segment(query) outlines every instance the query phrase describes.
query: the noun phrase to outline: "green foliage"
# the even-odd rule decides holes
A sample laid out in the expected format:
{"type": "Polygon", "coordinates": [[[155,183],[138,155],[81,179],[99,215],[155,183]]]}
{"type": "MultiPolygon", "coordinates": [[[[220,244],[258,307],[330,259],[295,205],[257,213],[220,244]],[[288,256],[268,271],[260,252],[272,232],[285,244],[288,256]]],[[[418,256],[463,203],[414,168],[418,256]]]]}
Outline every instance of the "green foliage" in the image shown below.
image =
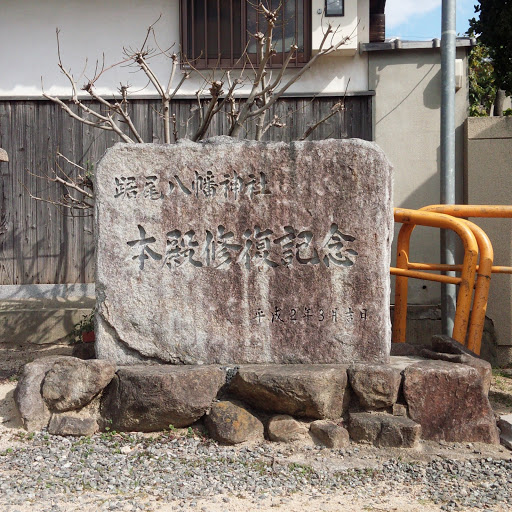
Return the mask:
{"type": "Polygon", "coordinates": [[[29,433],[22,431],[20,431],[15,434],[15,435],[19,440],[23,440],[30,441],[34,439],[35,435],[35,433],[33,432],[29,433]]]}
{"type": "Polygon", "coordinates": [[[290,471],[294,471],[304,475],[311,475],[315,473],[314,469],[311,466],[303,464],[297,463],[292,463],[288,465],[290,471]]]}
{"type": "Polygon", "coordinates": [[[486,46],[479,42],[470,52],[468,69],[469,79],[469,98],[470,110],[469,115],[473,117],[478,117],[489,116],[493,104],[495,100],[497,88],[495,81],[494,68],[489,55],[489,50],[486,46]]]}
{"type": "Polygon", "coordinates": [[[512,24],[512,0],[479,0],[479,5],[475,5],[475,12],[479,14],[479,19],[474,18],[470,20],[470,27],[473,33],[478,35],[479,41],[488,48],[490,57],[494,70],[494,75],[495,83],[497,87],[504,90],[508,96],[512,94],[512,38],[510,35],[512,24]]]}
{"type": "Polygon", "coordinates": [[[74,326],[72,330],[68,335],[68,340],[69,338],[71,344],[79,343],[82,342],[82,333],[87,332],[94,331],[94,318],[95,310],[92,310],[90,314],[83,316],[82,320],[76,324],[74,326]]]}

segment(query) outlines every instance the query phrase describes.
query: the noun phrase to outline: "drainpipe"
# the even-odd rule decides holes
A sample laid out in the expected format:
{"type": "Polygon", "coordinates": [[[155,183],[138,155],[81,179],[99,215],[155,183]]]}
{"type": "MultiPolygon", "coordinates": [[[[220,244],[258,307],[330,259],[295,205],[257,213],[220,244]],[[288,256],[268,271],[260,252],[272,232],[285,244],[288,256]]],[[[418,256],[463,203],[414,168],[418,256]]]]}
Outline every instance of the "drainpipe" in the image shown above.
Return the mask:
{"type": "MultiPolygon", "coordinates": [[[[455,85],[456,31],[456,0],[442,0],[442,27],[441,50],[441,137],[440,141],[441,155],[441,170],[440,203],[445,204],[455,204],[455,85]]],[[[456,302],[456,285],[450,284],[442,284],[441,296],[442,322],[442,329],[444,334],[451,335],[453,330],[456,302]]],[[[454,264],[456,243],[455,233],[450,230],[441,230],[441,263],[454,264]]],[[[455,272],[447,272],[447,275],[455,275],[455,272]]]]}

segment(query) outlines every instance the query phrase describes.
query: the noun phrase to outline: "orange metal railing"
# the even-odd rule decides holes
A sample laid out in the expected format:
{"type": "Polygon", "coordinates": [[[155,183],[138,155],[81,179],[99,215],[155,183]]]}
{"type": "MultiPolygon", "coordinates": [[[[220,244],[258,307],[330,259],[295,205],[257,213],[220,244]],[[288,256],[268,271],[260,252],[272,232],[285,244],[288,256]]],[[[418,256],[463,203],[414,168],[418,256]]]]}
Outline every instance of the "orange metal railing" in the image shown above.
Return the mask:
{"type": "Polygon", "coordinates": [[[502,205],[431,205],[423,208],[417,212],[432,213],[445,216],[450,215],[471,231],[479,251],[473,255],[474,246],[469,245],[462,232],[450,227],[460,235],[464,245],[465,253],[463,265],[452,265],[409,262],[409,251],[410,237],[416,225],[425,225],[446,228],[445,220],[430,218],[429,224],[417,222],[409,216],[403,216],[404,209],[395,209],[395,221],[404,223],[400,231],[398,239],[397,262],[398,268],[392,268],[391,273],[397,275],[395,298],[395,311],[393,333],[393,342],[405,342],[405,335],[407,308],[407,281],[409,277],[461,284],[458,297],[454,328],[452,337],[462,343],[466,343],[469,349],[479,354],[485,319],[490,281],[492,273],[512,273],[512,267],[493,266],[493,252],[492,245],[486,234],[479,226],[460,217],[512,218],[512,206],[502,205]],[[472,281],[466,281],[464,277],[470,275],[467,265],[472,265],[478,276],[474,284],[475,292],[472,309],[471,302],[472,281]],[[423,271],[452,271],[462,272],[461,279],[429,273],[423,271]],[[478,253],[480,253],[480,263],[476,264],[478,253]],[[470,247],[471,255],[467,258],[468,247],[470,247]],[[400,220],[408,218],[407,222],[400,220]]]}
{"type": "Polygon", "coordinates": [[[397,267],[391,267],[391,274],[396,275],[395,294],[395,308],[393,328],[393,342],[406,342],[406,328],[408,281],[408,277],[458,284],[459,289],[452,337],[458,341],[464,343],[469,323],[469,316],[478,256],[478,244],[475,236],[468,222],[442,213],[395,208],[394,213],[395,221],[403,224],[398,237],[397,258],[397,267]],[[427,264],[423,264],[423,269],[412,269],[409,256],[410,237],[416,225],[435,227],[453,230],[461,238],[464,248],[464,255],[460,278],[429,273],[423,270],[438,270],[427,264]]]}

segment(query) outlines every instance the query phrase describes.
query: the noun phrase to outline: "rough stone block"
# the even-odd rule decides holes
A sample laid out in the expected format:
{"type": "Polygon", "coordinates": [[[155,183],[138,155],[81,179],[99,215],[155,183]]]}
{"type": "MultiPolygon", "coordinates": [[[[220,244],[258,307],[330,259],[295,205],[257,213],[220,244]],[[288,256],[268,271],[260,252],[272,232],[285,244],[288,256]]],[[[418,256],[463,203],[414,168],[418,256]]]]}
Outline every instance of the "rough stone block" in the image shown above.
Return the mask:
{"type": "Polygon", "coordinates": [[[380,434],[377,441],[377,446],[382,447],[392,447],[413,448],[417,446],[421,435],[421,426],[410,419],[404,417],[390,416],[386,416],[382,421],[382,426],[380,434]]]}
{"type": "Polygon", "coordinates": [[[84,361],[78,358],[68,357],[55,362],[44,378],[41,391],[44,399],[51,410],[63,412],[81,408],[85,406],[109,384],[115,373],[116,367],[108,361],[100,360],[92,360],[84,361]]]}
{"type": "Polygon", "coordinates": [[[356,394],[362,407],[367,410],[371,410],[389,407],[396,403],[401,382],[401,374],[400,370],[384,365],[357,365],[348,369],[348,374],[351,387],[356,394]]]}
{"type": "Polygon", "coordinates": [[[222,443],[231,445],[249,441],[263,441],[264,429],[263,423],[240,404],[230,401],[221,401],[213,403],[210,411],[206,418],[206,424],[210,437],[222,443]]]}
{"type": "Polygon", "coordinates": [[[48,432],[53,435],[70,436],[90,436],[97,432],[99,428],[97,421],[93,418],[81,418],[69,415],[65,413],[57,413],[52,415],[52,417],[48,426],[48,432]]]}
{"type": "Polygon", "coordinates": [[[307,435],[308,429],[304,424],[287,415],[277,415],[270,419],[267,427],[269,440],[277,442],[290,442],[302,439],[307,435]]]}
{"type": "Polygon", "coordinates": [[[167,428],[171,425],[178,427],[186,427],[198,420],[207,412],[220,389],[225,384],[225,373],[220,368],[209,366],[161,366],[140,365],[120,368],[111,383],[106,389],[103,396],[101,410],[103,418],[110,423],[113,429],[121,431],[157,431],[167,428]]]}
{"type": "Polygon", "coordinates": [[[54,363],[62,358],[58,356],[39,359],[24,366],[23,371],[14,393],[15,402],[18,409],[25,429],[29,431],[37,431],[48,426],[51,414],[41,394],[41,386],[47,372],[53,367],[54,363]]]}
{"type": "Polygon", "coordinates": [[[127,365],[141,359],[178,364],[307,363],[388,362],[390,347],[389,293],[389,267],[393,220],[391,204],[391,168],[380,148],[369,142],[357,140],[327,140],[314,142],[268,143],[236,140],[224,137],[198,143],[183,141],[170,145],[119,144],[107,152],[95,174],[97,258],[97,356],[127,365]]]}
{"type": "Polygon", "coordinates": [[[240,367],[229,386],[229,392],[255,408],[271,412],[318,419],[328,418],[332,419],[339,418],[344,410],[344,397],[347,386],[347,379],[346,366],[342,365],[248,365],[240,367]]]}
{"type": "Polygon", "coordinates": [[[457,354],[461,355],[463,354],[471,356],[476,357],[476,354],[460,343],[451,337],[447,335],[434,335],[431,339],[431,347],[433,351],[441,353],[452,354],[457,354]]]}
{"type": "MultiPolygon", "coordinates": [[[[428,349],[422,349],[420,353],[422,357],[435,360],[442,360],[454,363],[463,364],[474,368],[479,372],[483,385],[484,391],[488,396],[492,380],[492,367],[490,363],[484,360],[462,353],[463,354],[451,353],[435,352],[428,349]]],[[[446,336],[447,339],[452,339],[446,336]]],[[[459,345],[455,340],[452,340],[459,345]]]]}
{"type": "Polygon", "coordinates": [[[500,417],[498,422],[498,426],[500,430],[500,439],[501,443],[508,449],[512,450],[512,414],[508,414],[500,417]]]}
{"type": "Polygon", "coordinates": [[[480,442],[498,444],[499,438],[495,420],[482,379],[478,371],[471,367],[461,364],[455,364],[443,361],[425,361],[406,367],[404,374],[404,395],[408,406],[409,416],[422,425],[422,438],[430,440],[442,440],[456,442],[480,442]]]}
{"type": "Polygon", "coordinates": [[[375,444],[382,428],[382,422],[380,415],[368,413],[351,413],[349,420],[349,431],[350,437],[354,442],[375,444]]]}
{"type": "Polygon", "coordinates": [[[310,424],[310,430],[315,439],[327,447],[333,449],[339,449],[347,447],[350,443],[349,432],[343,427],[330,420],[316,420],[310,424]]]}
{"type": "Polygon", "coordinates": [[[421,433],[421,426],[417,423],[407,418],[394,416],[386,414],[356,413],[350,414],[349,427],[350,437],[353,441],[373,444],[380,447],[392,447],[413,448],[417,446],[421,433]]]}

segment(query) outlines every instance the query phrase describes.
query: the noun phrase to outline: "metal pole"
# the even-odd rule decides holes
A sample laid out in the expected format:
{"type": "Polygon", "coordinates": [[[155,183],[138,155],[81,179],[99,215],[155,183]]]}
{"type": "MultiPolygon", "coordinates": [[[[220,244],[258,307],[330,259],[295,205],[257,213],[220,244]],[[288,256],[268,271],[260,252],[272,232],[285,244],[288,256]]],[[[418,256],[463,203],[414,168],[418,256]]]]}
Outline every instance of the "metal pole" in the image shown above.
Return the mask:
{"type": "MultiPolygon", "coordinates": [[[[442,0],[442,26],[441,49],[441,78],[442,82],[441,103],[441,137],[440,141],[441,153],[441,170],[440,203],[445,204],[455,204],[455,69],[456,47],[456,0],[442,0]]],[[[442,284],[441,298],[442,318],[442,329],[444,334],[451,335],[453,330],[456,302],[456,286],[452,284],[442,284]]],[[[455,249],[456,243],[455,234],[449,230],[441,230],[441,263],[455,264],[455,249]]],[[[447,272],[447,275],[455,276],[455,272],[447,272]]]]}

